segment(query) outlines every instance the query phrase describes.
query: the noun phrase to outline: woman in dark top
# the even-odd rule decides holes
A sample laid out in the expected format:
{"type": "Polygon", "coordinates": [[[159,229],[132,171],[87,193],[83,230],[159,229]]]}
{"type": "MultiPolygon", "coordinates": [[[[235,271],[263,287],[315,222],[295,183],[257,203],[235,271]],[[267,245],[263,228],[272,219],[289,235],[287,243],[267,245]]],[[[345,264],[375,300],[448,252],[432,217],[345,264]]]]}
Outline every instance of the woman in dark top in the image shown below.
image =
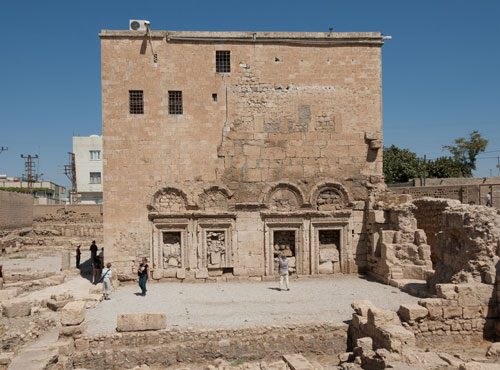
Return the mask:
{"type": "Polygon", "coordinates": [[[3,289],[3,285],[5,282],[5,278],[3,270],[3,266],[1,264],[0,267],[0,290],[3,289]]]}
{"type": "Polygon", "coordinates": [[[147,259],[143,258],[141,263],[138,269],[139,283],[139,285],[141,289],[141,296],[146,296],[147,289],[146,288],[146,284],[150,279],[150,271],[149,267],[147,263],[147,259]]]}

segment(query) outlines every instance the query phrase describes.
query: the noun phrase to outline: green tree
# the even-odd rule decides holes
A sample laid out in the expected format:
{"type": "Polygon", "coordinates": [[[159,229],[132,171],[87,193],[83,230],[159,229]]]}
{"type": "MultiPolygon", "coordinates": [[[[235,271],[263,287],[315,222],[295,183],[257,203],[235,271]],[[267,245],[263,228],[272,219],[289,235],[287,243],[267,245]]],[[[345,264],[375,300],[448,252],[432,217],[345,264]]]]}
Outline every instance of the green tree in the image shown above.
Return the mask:
{"type": "Polygon", "coordinates": [[[455,160],[463,164],[465,170],[464,177],[472,177],[472,171],[476,169],[476,158],[478,154],[484,152],[488,144],[488,140],[482,138],[480,133],[476,130],[475,130],[469,134],[469,139],[463,138],[459,138],[454,140],[455,145],[444,145],[443,148],[448,150],[452,155],[455,160]]]}
{"type": "Polygon", "coordinates": [[[467,176],[467,168],[462,162],[458,161],[453,158],[447,156],[443,156],[436,159],[428,161],[426,165],[426,173],[428,178],[440,178],[459,177],[463,177],[467,176]]]}
{"type": "Polygon", "coordinates": [[[406,182],[412,179],[420,176],[423,160],[414,153],[406,149],[401,149],[393,145],[390,147],[384,147],[383,160],[383,170],[385,181],[388,184],[406,182]]]}

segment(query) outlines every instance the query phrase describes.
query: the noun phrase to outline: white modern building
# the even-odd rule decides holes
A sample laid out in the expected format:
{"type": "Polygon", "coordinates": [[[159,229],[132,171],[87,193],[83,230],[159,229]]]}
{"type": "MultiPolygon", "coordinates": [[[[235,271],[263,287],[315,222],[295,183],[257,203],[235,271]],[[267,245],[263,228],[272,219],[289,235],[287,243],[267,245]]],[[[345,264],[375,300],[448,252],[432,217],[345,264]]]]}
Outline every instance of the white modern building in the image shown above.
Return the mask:
{"type": "Polygon", "coordinates": [[[91,135],[87,137],[73,137],[73,152],[75,156],[76,177],[78,202],[82,204],[98,204],[102,203],[103,192],[102,177],[102,171],[103,167],[102,160],[102,136],[96,135],[91,135]]]}
{"type": "Polygon", "coordinates": [[[51,205],[64,204],[65,203],[66,188],[49,181],[35,181],[31,183],[31,189],[30,191],[28,182],[17,177],[9,177],[6,175],[0,175],[0,190],[23,193],[27,193],[31,192],[34,198],[33,205],[51,205]]]}

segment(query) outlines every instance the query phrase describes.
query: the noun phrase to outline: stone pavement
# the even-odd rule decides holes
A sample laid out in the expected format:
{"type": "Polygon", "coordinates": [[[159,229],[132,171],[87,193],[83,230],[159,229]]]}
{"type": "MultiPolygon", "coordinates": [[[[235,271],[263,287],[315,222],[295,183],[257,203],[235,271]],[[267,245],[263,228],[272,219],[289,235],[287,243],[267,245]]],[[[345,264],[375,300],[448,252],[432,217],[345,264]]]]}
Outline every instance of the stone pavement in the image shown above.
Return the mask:
{"type": "Polygon", "coordinates": [[[381,308],[397,310],[402,303],[416,303],[418,299],[393,287],[370,281],[355,275],[337,275],[331,278],[305,279],[291,280],[291,291],[278,291],[278,282],[254,282],[190,284],[186,283],[149,283],[147,297],[135,295],[140,292],[138,284],[122,286],[111,295],[111,300],[102,302],[95,308],[87,311],[88,335],[115,332],[118,313],[135,312],[166,312],[167,327],[234,328],[265,324],[276,324],[319,321],[343,321],[350,320],[352,315],[351,303],[356,300],[369,299],[381,308]]]}

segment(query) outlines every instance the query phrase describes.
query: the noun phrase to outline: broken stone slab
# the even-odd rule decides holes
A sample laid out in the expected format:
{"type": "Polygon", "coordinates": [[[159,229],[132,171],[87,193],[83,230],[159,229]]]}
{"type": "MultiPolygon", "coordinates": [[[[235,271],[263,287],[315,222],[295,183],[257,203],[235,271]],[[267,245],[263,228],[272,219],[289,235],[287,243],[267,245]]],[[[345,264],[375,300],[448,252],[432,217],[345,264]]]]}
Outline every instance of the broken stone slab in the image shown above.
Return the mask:
{"type": "Polygon", "coordinates": [[[59,334],[61,337],[66,336],[74,336],[78,335],[83,334],[87,327],[87,322],[83,322],[78,325],[68,326],[61,326],[59,329],[59,334]]]}
{"type": "Polygon", "coordinates": [[[140,331],[155,330],[161,330],[166,328],[166,314],[163,312],[154,312],[152,313],[122,313],[118,314],[117,319],[117,325],[116,330],[120,332],[140,331]]]}
{"type": "Polygon", "coordinates": [[[368,310],[375,307],[371,301],[367,300],[359,300],[361,301],[356,301],[351,303],[351,306],[357,315],[364,316],[368,316],[368,310]]]}
{"type": "Polygon", "coordinates": [[[290,368],[292,370],[315,370],[315,367],[303,356],[299,354],[286,354],[288,355],[283,355],[283,359],[287,364],[290,368]]]}
{"type": "Polygon", "coordinates": [[[9,299],[16,297],[21,291],[21,289],[17,287],[13,288],[10,288],[2,290],[0,290],[0,301],[3,302],[9,299]]]}
{"type": "Polygon", "coordinates": [[[404,346],[416,346],[416,342],[415,335],[409,331],[399,324],[400,325],[387,325],[383,327],[381,331],[382,337],[381,339],[382,347],[388,350],[393,352],[402,353],[404,346]]]}
{"type": "Polygon", "coordinates": [[[14,352],[4,352],[0,353],[0,365],[3,366],[8,366],[11,362],[14,355],[14,352]]]}
{"type": "Polygon", "coordinates": [[[461,363],[459,370],[500,370],[500,364],[496,363],[486,363],[480,362],[473,361],[462,364],[461,363]]]}
{"type": "Polygon", "coordinates": [[[500,342],[496,342],[496,343],[491,344],[489,348],[488,349],[486,356],[489,357],[500,357],[500,342]]]}
{"type": "Polygon", "coordinates": [[[48,299],[46,304],[48,308],[52,310],[53,311],[57,311],[63,308],[69,301],[70,300],[61,301],[57,301],[52,299],[48,299]]]}
{"type": "Polygon", "coordinates": [[[31,312],[31,302],[27,301],[7,302],[3,303],[3,315],[6,317],[11,318],[16,317],[29,316],[31,312]]]}
{"type": "Polygon", "coordinates": [[[66,304],[61,311],[61,318],[60,318],[62,326],[75,326],[81,324],[85,320],[85,316],[86,310],[84,301],[74,301],[66,304]]]}
{"type": "Polygon", "coordinates": [[[455,290],[457,295],[458,305],[463,306],[481,306],[492,305],[496,304],[495,297],[495,287],[494,285],[478,283],[470,283],[466,284],[459,284],[455,285],[455,290]]]}
{"type": "Polygon", "coordinates": [[[414,321],[425,318],[428,314],[428,310],[424,307],[417,304],[404,304],[399,307],[398,313],[401,319],[406,322],[410,321],[414,321]]]}
{"type": "Polygon", "coordinates": [[[356,347],[358,347],[362,349],[362,351],[366,351],[373,350],[373,341],[371,337],[364,337],[356,340],[356,347]]]}

